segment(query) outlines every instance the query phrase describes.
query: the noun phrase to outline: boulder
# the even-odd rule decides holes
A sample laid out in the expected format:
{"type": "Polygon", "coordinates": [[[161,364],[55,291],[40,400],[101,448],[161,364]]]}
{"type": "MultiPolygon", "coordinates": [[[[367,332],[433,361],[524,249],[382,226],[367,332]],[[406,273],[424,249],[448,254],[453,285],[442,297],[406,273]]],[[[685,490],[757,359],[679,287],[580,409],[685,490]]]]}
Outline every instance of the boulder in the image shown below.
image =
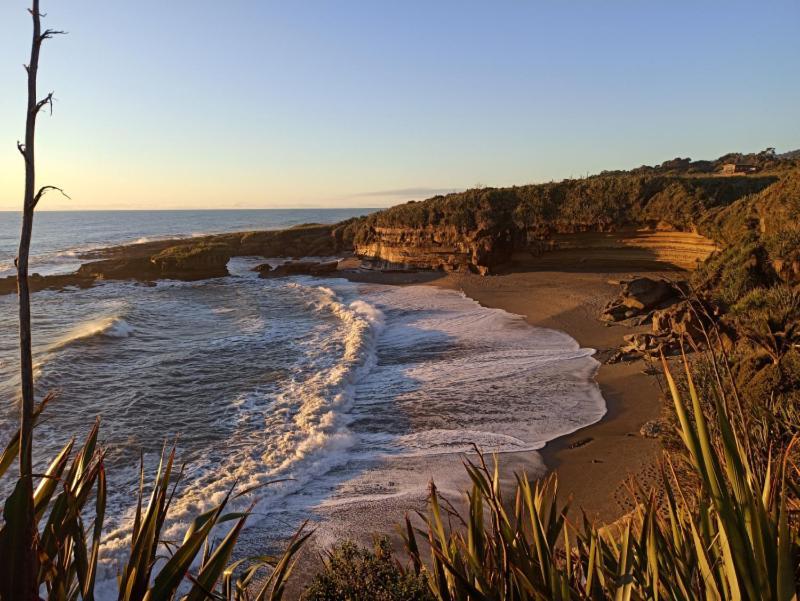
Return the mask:
{"type": "Polygon", "coordinates": [[[662,420],[656,419],[654,420],[649,420],[643,424],[640,430],[640,435],[646,438],[658,438],[662,436],[666,430],[665,425],[662,420]]]}
{"type": "Polygon", "coordinates": [[[678,301],[684,289],[684,283],[672,283],[666,280],[658,280],[646,277],[642,277],[620,282],[620,291],[617,297],[607,304],[601,315],[601,320],[614,322],[629,319],[638,318],[637,324],[646,323],[651,317],[651,313],[656,309],[667,307],[678,301]]]}
{"type": "Polygon", "coordinates": [[[675,337],[686,336],[691,337],[694,341],[699,343],[703,341],[705,337],[702,325],[698,317],[697,311],[693,309],[689,301],[682,301],[670,307],[653,312],[652,329],[653,333],[669,333],[675,337]]]}
{"type": "Polygon", "coordinates": [[[639,311],[652,309],[667,300],[678,298],[678,289],[670,283],[665,280],[656,280],[646,277],[640,277],[623,283],[620,298],[622,304],[630,309],[640,310],[639,311]]]}
{"type": "Polygon", "coordinates": [[[624,320],[628,309],[624,306],[620,304],[609,304],[604,310],[600,317],[601,320],[614,322],[624,320]]]}

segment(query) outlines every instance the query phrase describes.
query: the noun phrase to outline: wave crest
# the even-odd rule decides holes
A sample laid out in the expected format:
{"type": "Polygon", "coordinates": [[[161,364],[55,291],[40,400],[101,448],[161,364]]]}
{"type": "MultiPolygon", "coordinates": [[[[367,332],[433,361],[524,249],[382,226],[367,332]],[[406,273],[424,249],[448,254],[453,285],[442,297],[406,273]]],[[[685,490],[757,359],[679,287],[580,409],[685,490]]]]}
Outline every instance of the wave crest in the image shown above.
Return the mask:
{"type": "Polygon", "coordinates": [[[120,316],[98,318],[81,324],[51,345],[48,349],[50,352],[61,349],[77,342],[101,336],[105,336],[111,338],[124,338],[130,336],[134,330],[132,326],[120,316]]]}

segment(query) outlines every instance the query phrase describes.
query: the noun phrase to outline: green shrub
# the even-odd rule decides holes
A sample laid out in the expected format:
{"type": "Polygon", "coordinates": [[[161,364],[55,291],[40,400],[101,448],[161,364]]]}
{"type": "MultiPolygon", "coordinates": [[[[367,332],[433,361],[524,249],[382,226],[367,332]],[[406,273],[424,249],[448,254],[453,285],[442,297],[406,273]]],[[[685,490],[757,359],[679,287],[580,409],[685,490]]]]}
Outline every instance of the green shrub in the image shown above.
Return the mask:
{"type": "Polygon", "coordinates": [[[349,541],[343,542],[330,552],[325,560],[323,572],[317,574],[301,598],[306,601],[434,601],[423,579],[402,569],[393,558],[390,545],[386,538],[380,538],[375,544],[373,551],[362,548],[349,541]]]}
{"type": "Polygon", "coordinates": [[[692,274],[692,281],[695,289],[711,291],[712,299],[726,309],[731,307],[751,291],[757,288],[770,286],[776,282],[777,278],[768,260],[766,252],[757,239],[752,236],[741,240],[736,244],[726,248],[711,257],[692,274]]]}
{"type": "Polygon", "coordinates": [[[732,306],[731,313],[738,330],[754,344],[770,356],[774,364],[780,363],[782,357],[800,342],[800,287],[793,288],[786,285],[777,285],[767,288],[754,288],[744,295],[732,306]]]}

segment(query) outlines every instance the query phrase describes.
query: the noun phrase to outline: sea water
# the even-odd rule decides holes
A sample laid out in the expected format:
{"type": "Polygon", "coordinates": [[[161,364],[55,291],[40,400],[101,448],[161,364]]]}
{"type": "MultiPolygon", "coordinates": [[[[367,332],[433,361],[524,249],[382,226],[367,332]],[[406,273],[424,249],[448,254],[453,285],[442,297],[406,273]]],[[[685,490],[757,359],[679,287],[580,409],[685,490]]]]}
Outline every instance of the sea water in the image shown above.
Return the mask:
{"type": "MultiPolygon", "coordinates": [[[[429,286],[398,287],[355,283],[339,278],[301,277],[261,279],[251,270],[262,258],[234,258],[229,265],[231,276],[195,282],[163,281],[152,287],[130,282],[107,282],[85,290],[44,291],[33,294],[34,357],[37,393],[59,392],[35,434],[38,463],[51,456],[71,437],[83,438],[99,416],[109,485],[106,537],[102,558],[109,573],[127,545],[132,506],[136,497],[140,456],[151,475],[165,446],[175,444],[185,471],[165,537],[180,538],[189,518],[221,501],[232,488],[256,488],[238,503],[257,502],[254,521],[261,521],[260,530],[289,534],[312,506],[329,501],[341,483],[358,476],[383,459],[461,453],[475,445],[486,451],[519,451],[540,449],[547,441],[598,420],[606,409],[593,375],[599,364],[566,333],[529,326],[522,317],[482,306],[458,292],[429,286]]],[[[15,429],[18,394],[16,296],[0,296],[0,435],[6,440],[15,429]]],[[[67,232],[39,249],[38,261],[44,268],[59,263],[58,255],[118,239],[96,231],[70,244],[67,232]]],[[[127,234],[128,238],[147,232],[176,233],[152,224],[127,234]]],[[[182,232],[186,235],[199,231],[193,223],[182,232]]]]}

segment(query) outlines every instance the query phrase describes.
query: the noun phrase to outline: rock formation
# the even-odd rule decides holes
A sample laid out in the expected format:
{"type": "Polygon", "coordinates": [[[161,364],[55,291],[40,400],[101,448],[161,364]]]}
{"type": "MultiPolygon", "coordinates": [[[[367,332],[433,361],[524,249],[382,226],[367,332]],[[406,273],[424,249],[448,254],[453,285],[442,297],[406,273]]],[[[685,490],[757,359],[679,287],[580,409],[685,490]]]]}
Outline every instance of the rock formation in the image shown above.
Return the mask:
{"type": "Polygon", "coordinates": [[[354,251],[361,257],[410,267],[474,272],[484,274],[496,272],[518,255],[537,256],[557,250],[584,252],[591,256],[636,264],[645,261],[690,270],[720,248],[713,220],[719,209],[770,187],[779,180],[777,175],[766,174],[756,177],[701,177],[658,171],[602,174],[585,179],[501,189],[477,189],[399,205],[361,219],[354,235],[354,251]]]}
{"type": "Polygon", "coordinates": [[[608,304],[601,315],[601,319],[605,321],[620,321],[637,317],[651,317],[654,309],[668,307],[676,302],[686,290],[686,283],[674,283],[666,280],[641,277],[621,282],[621,289],[617,297],[608,304]]]}
{"type": "Polygon", "coordinates": [[[268,264],[263,264],[258,266],[253,270],[258,272],[261,278],[267,278],[300,275],[322,276],[332,274],[336,272],[338,267],[339,260],[325,262],[315,261],[292,261],[281,264],[273,268],[268,264]]]}
{"type": "Polygon", "coordinates": [[[492,267],[506,262],[511,258],[512,245],[509,232],[494,232],[480,229],[473,232],[462,233],[452,227],[439,227],[431,225],[423,228],[411,229],[399,227],[371,228],[366,242],[356,244],[354,250],[357,255],[395,266],[403,266],[407,268],[428,269],[458,272],[472,272],[484,275],[491,273],[492,267]]]}
{"type": "MultiPolygon", "coordinates": [[[[303,225],[283,230],[212,235],[185,240],[162,240],[139,244],[124,245],[87,253],[84,258],[95,259],[83,264],[75,273],[55,276],[41,276],[34,274],[31,278],[31,290],[60,289],[70,286],[87,287],[104,280],[131,280],[150,282],[160,279],[173,279],[191,281],[224,276],[228,275],[227,264],[232,256],[288,257],[327,256],[349,251],[352,247],[353,219],[335,225],[303,225]]],[[[277,270],[274,275],[286,275],[291,268],[301,272],[320,274],[335,271],[336,264],[315,263],[304,266],[298,265],[277,270]]],[[[16,277],[0,278],[0,295],[16,292],[16,277]]]]}
{"type": "MultiPolygon", "coordinates": [[[[493,274],[522,256],[528,262],[544,261],[544,255],[561,257],[571,265],[589,259],[601,265],[604,261],[627,265],[632,269],[670,266],[687,271],[699,266],[694,288],[717,290],[717,304],[730,305],[753,285],[779,280],[789,283],[800,283],[800,160],[771,157],[757,176],[716,177],[724,157],[714,161],[678,160],[625,172],[604,173],[583,179],[499,189],[483,188],[408,203],[334,225],[309,224],[278,231],[245,232],[127,245],[86,254],[83,258],[94,259],[69,276],[44,276],[31,283],[35,289],[73,285],[85,286],[102,279],[134,279],[148,281],[160,278],[197,279],[227,275],[227,260],[238,255],[298,259],[311,256],[335,256],[354,252],[357,256],[392,269],[426,269],[493,274]]],[[[609,317],[622,320],[634,307],[624,305],[609,309],[609,317]]],[[[0,294],[13,292],[17,286],[13,278],[0,279],[0,294]]]]}

